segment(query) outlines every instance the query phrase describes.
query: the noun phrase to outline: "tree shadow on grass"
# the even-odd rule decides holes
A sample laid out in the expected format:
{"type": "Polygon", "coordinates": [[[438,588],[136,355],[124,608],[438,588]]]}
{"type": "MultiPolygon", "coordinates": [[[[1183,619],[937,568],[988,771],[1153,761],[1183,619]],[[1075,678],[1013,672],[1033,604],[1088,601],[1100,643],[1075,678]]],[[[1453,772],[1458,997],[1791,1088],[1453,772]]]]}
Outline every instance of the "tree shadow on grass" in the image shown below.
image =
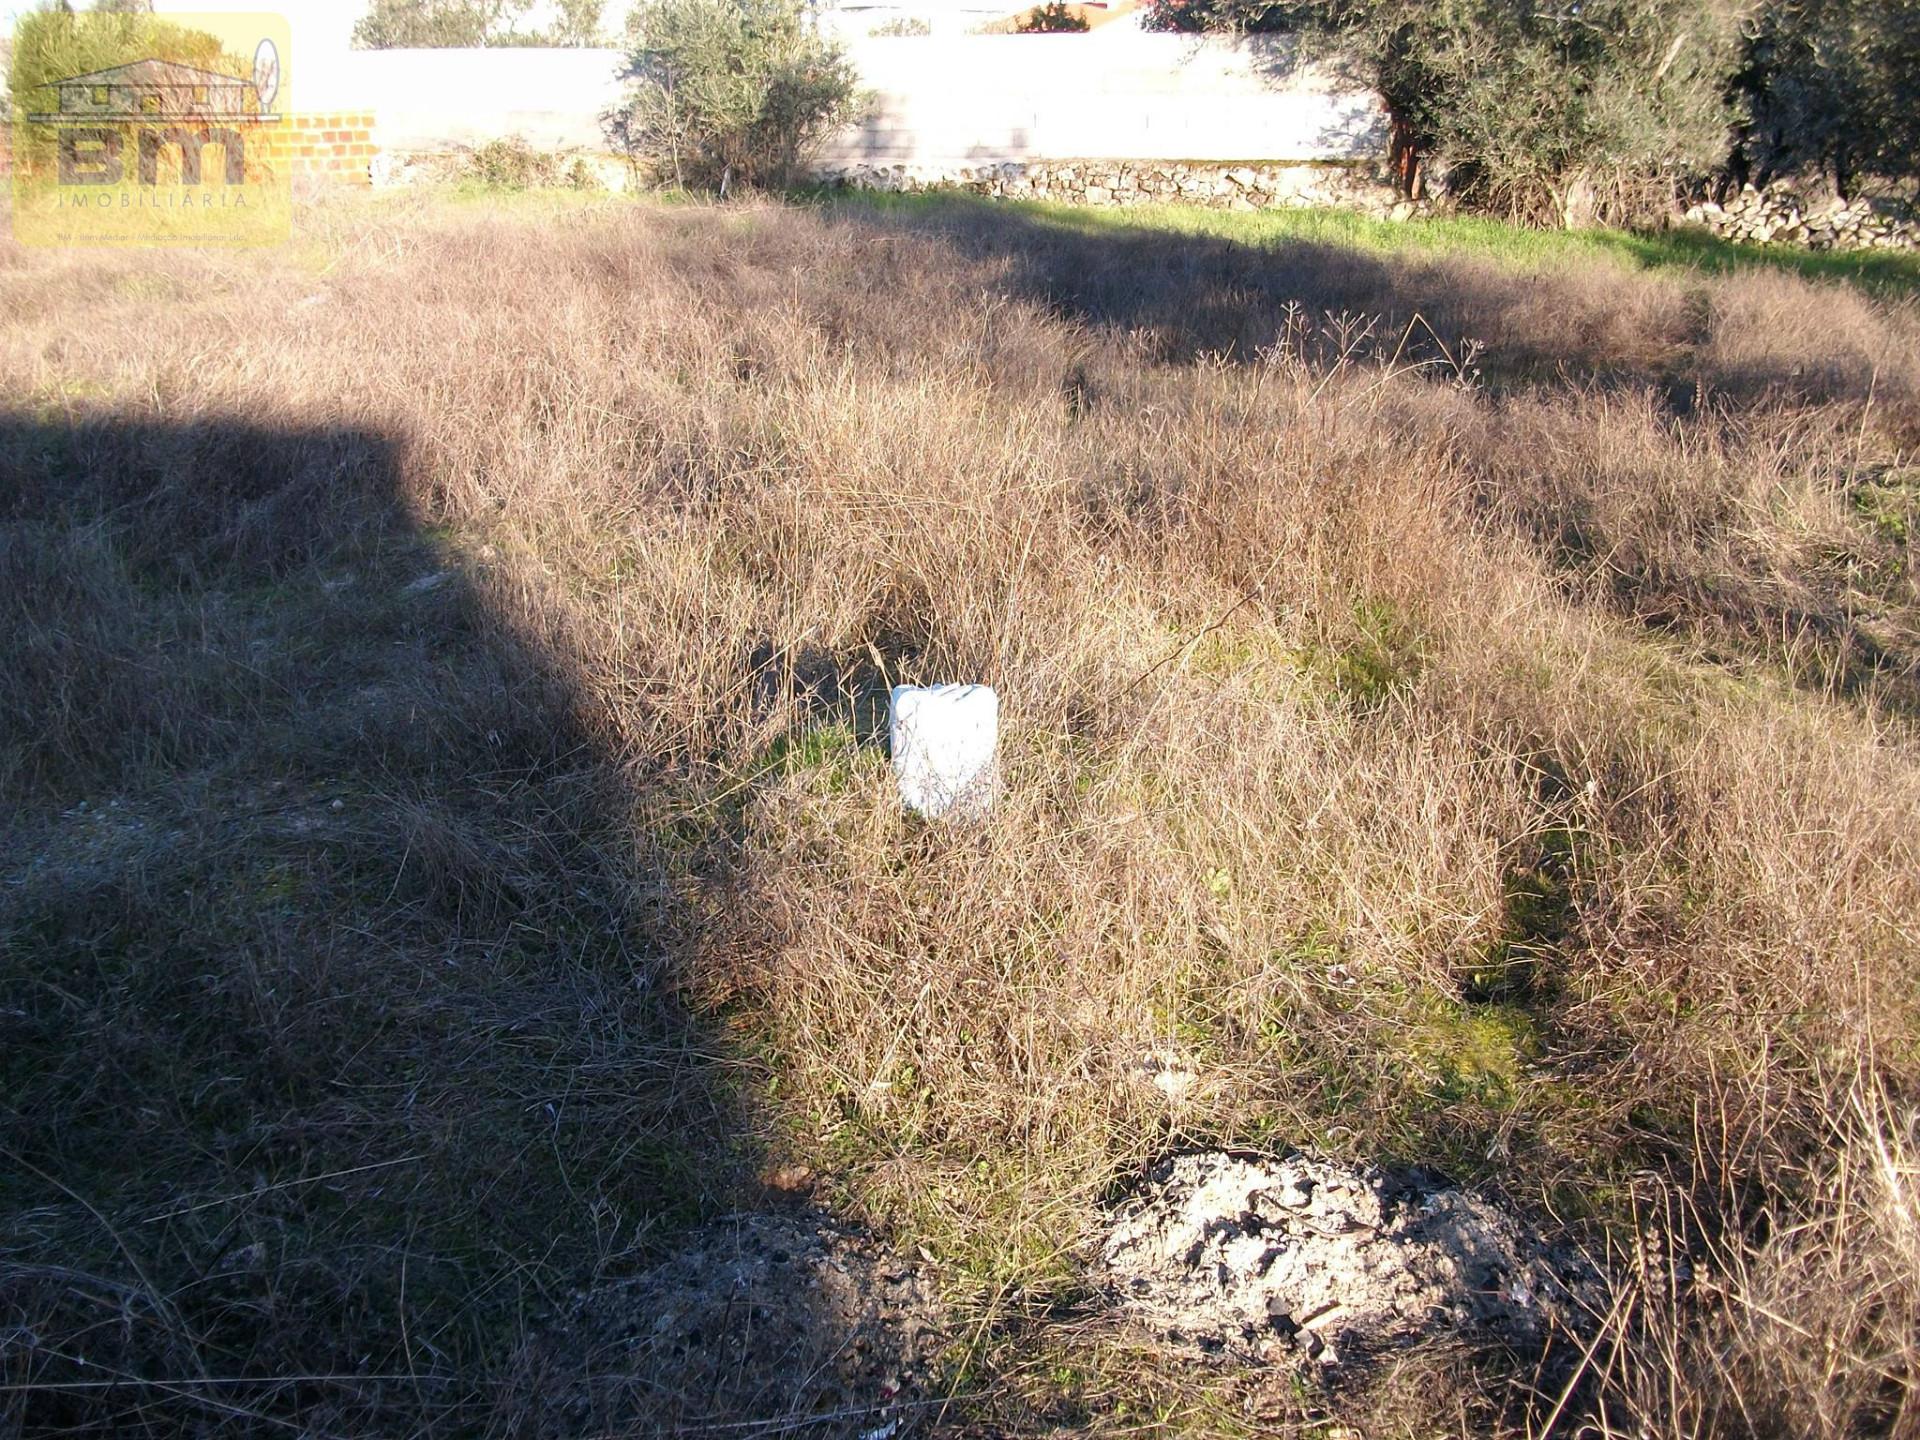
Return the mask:
{"type": "MultiPolygon", "coordinates": [[[[1060,211],[957,193],[898,197],[837,193],[817,201],[828,221],[872,231],[932,234],[966,257],[998,267],[1016,291],[1100,329],[1152,338],[1158,357],[1173,363],[1214,356],[1245,364],[1299,338],[1302,324],[1323,333],[1308,358],[1330,365],[1342,358],[1424,362],[1458,374],[1472,355],[1476,381],[1494,393],[1649,386],[1688,414],[1703,384],[1734,402],[1865,400],[1878,383],[1882,404],[1899,401],[1869,364],[1822,363],[1815,335],[1797,352],[1743,359],[1739,367],[1721,367],[1706,350],[1709,319],[1703,304],[1683,292],[1646,289],[1608,265],[1541,269],[1436,252],[1394,254],[1284,235],[1258,243],[1126,222],[1124,212],[1060,211]]],[[[1621,236],[1621,247],[1657,244],[1621,236]]]]}
{"type": "Polygon", "coordinates": [[[1731,275],[1758,269],[1781,271],[1810,280],[1844,281],[1896,298],[1920,293],[1920,257],[1901,251],[1818,251],[1785,245],[1764,245],[1727,241],[1702,228],[1687,227],[1656,231],[1596,231],[1582,237],[1585,241],[1651,270],[1677,269],[1711,275],[1731,275]]]}
{"type": "MultiPolygon", "coordinates": [[[[821,202],[827,220],[877,234],[925,234],[1003,275],[1011,290],[1105,334],[1143,343],[1163,364],[1252,363],[1277,350],[1319,372],[1352,362],[1424,365],[1439,380],[1469,380],[1496,406],[1516,396],[1558,397],[1576,408],[1607,392],[1647,392],[1670,425],[1738,426],[1745,411],[1839,404],[1866,408],[1893,433],[1920,434],[1920,367],[1885,373],[1840,317],[1833,333],[1715,347],[1708,298],[1677,289],[1635,289],[1615,266],[1534,270],[1445,255],[1390,254],[1290,237],[1260,245],[1132,223],[1110,212],[1050,210],[962,195],[835,197],[821,202]]],[[[1864,532],[1841,563],[1786,573],[1764,552],[1742,567],[1725,559],[1742,541],[1720,534],[1733,507],[1717,501],[1683,520],[1698,529],[1699,551],[1654,555],[1639,572],[1620,567],[1648,538],[1637,534],[1586,534],[1594,522],[1579,503],[1521,476],[1488,481],[1490,504],[1566,571],[1604,576],[1621,611],[1651,628],[1686,635],[1715,659],[1764,658],[1805,688],[1920,716],[1920,618],[1900,596],[1908,563],[1904,541],[1864,532]]],[[[1684,472],[1694,464],[1678,449],[1666,462],[1684,472]]],[[[1632,243],[1684,246],[1680,235],[1632,243]]],[[[1063,376],[1063,391],[1076,395],[1084,381],[1063,376]]],[[[1904,471],[1879,486],[1902,490],[1904,471]]],[[[1687,493],[1671,474],[1656,483],[1687,493]]]]}
{"type": "MultiPolygon", "coordinates": [[[[529,644],[490,596],[488,575],[408,513],[403,442],[361,430],[0,417],[0,797],[0,1429],[17,1434],[299,1433],[305,1435],[547,1433],[555,1388],[619,1378],[664,1418],[791,1431],[814,1397],[806,1367],[773,1368],[755,1391],[680,1396],[659,1352],[644,1375],[617,1334],[600,1333],[566,1356],[541,1343],[580,1289],[645,1270],[691,1222],[750,1195],[758,1158],[740,1096],[747,1061],[674,998],[674,959],[687,923],[660,842],[633,829],[643,795],[608,743],[567,657],[529,644]]],[[[788,1332],[808,1337],[807,1366],[847,1347],[802,1295],[788,1332]]]]}

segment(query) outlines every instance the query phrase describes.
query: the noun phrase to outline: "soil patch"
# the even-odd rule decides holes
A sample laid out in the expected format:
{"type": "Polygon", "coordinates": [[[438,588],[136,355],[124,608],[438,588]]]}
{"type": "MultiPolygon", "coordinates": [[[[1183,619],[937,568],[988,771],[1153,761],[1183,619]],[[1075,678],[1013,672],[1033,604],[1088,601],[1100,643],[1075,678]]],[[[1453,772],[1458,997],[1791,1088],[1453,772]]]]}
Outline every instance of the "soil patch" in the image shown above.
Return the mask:
{"type": "Polygon", "coordinates": [[[914,1431],[937,1410],[934,1364],[946,1340],[934,1291],[924,1272],[868,1237],[849,1231],[815,1211],[732,1216],[696,1231],[684,1247],[651,1271],[580,1297],[559,1341],[582,1375],[555,1414],[554,1435],[681,1433],[706,1429],[732,1437],[777,1434],[891,1440],[914,1431]]]}

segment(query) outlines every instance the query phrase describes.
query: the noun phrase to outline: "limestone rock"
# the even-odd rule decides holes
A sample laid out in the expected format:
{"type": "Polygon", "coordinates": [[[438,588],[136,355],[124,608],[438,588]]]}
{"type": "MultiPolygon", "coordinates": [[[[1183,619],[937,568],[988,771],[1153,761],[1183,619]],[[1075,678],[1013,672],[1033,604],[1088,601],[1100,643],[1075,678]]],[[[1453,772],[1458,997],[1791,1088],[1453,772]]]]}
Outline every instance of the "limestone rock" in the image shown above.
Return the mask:
{"type": "Polygon", "coordinates": [[[1106,1280],[1122,1307],[1172,1342],[1210,1352],[1336,1369],[1435,1337],[1455,1336],[1537,1351],[1556,1338],[1564,1344],[1590,1333],[1604,1305],[1599,1275],[1568,1245],[1552,1245],[1495,1203],[1421,1173],[1355,1167],[1307,1155],[1271,1159],[1202,1151],[1166,1160],[1150,1174],[1144,1187],[1119,1207],[1102,1249],[1106,1280]]]}

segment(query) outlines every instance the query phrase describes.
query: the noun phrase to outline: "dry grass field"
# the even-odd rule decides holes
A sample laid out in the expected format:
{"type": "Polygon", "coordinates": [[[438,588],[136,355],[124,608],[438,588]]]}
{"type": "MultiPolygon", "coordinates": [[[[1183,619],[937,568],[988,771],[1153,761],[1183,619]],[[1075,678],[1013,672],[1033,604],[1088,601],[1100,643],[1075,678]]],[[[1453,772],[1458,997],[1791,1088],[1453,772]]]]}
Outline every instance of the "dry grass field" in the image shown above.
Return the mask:
{"type": "MultiPolygon", "coordinates": [[[[536,1435],[579,1357],[540,1341],[579,1290],[647,1264],[703,1216],[764,1204],[769,1176],[931,1264],[957,1321],[929,1434],[1920,1436],[1920,313],[1911,300],[1771,271],[1645,273],[1598,257],[1536,263],[1063,223],[1012,208],[448,204],[419,197],[318,209],[285,251],[163,254],[0,252],[0,1434],[536,1435]],[[1207,1144],[1428,1164],[1499,1197],[1607,1262],[1613,1289],[1571,1383],[1545,1385],[1516,1357],[1417,1350],[1336,1394],[1160,1353],[1103,1311],[1085,1264],[1104,1200],[1154,1156],[1207,1144]],[[900,813],[878,719],[888,682],[954,679],[999,687],[1006,790],[989,824],[929,828],[900,813]],[[1148,1053],[1193,1074],[1184,1089],[1141,1083],[1148,1053]]],[[[726,1436],[819,1433],[770,1397],[730,1411],[659,1376],[659,1428],[726,1436]]]]}

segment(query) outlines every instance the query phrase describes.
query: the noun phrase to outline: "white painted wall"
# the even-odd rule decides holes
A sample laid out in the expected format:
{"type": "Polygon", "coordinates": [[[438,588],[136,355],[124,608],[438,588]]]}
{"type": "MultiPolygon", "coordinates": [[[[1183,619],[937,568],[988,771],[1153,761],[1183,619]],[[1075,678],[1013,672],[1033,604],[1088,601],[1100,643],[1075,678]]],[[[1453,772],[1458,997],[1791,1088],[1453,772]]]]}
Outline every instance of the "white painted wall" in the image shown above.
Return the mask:
{"type": "Polygon", "coordinates": [[[375,141],[391,153],[444,151],[518,134],[539,150],[606,150],[609,144],[599,117],[619,100],[623,88],[617,77],[626,57],[615,50],[505,47],[481,49],[347,51],[309,66],[300,104],[316,110],[372,110],[376,120],[375,141]]]}
{"type": "Polygon", "coordinates": [[[837,139],[821,158],[828,166],[861,163],[933,166],[1034,159],[1357,160],[1385,154],[1388,118],[1379,99],[1323,67],[1301,65],[1287,42],[1270,38],[1190,37],[1115,27],[1080,35],[1005,35],[917,38],[862,38],[848,43],[864,82],[876,95],[870,119],[837,139]]]}
{"type": "MultiPolygon", "coordinates": [[[[1284,42],[1269,38],[1187,37],[1107,27],[1087,35],[854,38],[847,45],[872,100],[869,118],[837,138],[821,158],[827,168],[866,164],[936,167],[1020,160],[1083,158],[1284,161],[1367,159],[1385,152],[1386,114],[1377,97],[1320,67],[1299,65],[1284,42]]],[[[293,31],[291,65],[301,111],[372,110],[377,118],[376,140],[390,153],[447,150],[517,133],[542,149],[606,149],[600,116],[620,99],[623,55],[615,50],[518,49],[354,51],[336,28],[300,26],[293,31]]]]}

